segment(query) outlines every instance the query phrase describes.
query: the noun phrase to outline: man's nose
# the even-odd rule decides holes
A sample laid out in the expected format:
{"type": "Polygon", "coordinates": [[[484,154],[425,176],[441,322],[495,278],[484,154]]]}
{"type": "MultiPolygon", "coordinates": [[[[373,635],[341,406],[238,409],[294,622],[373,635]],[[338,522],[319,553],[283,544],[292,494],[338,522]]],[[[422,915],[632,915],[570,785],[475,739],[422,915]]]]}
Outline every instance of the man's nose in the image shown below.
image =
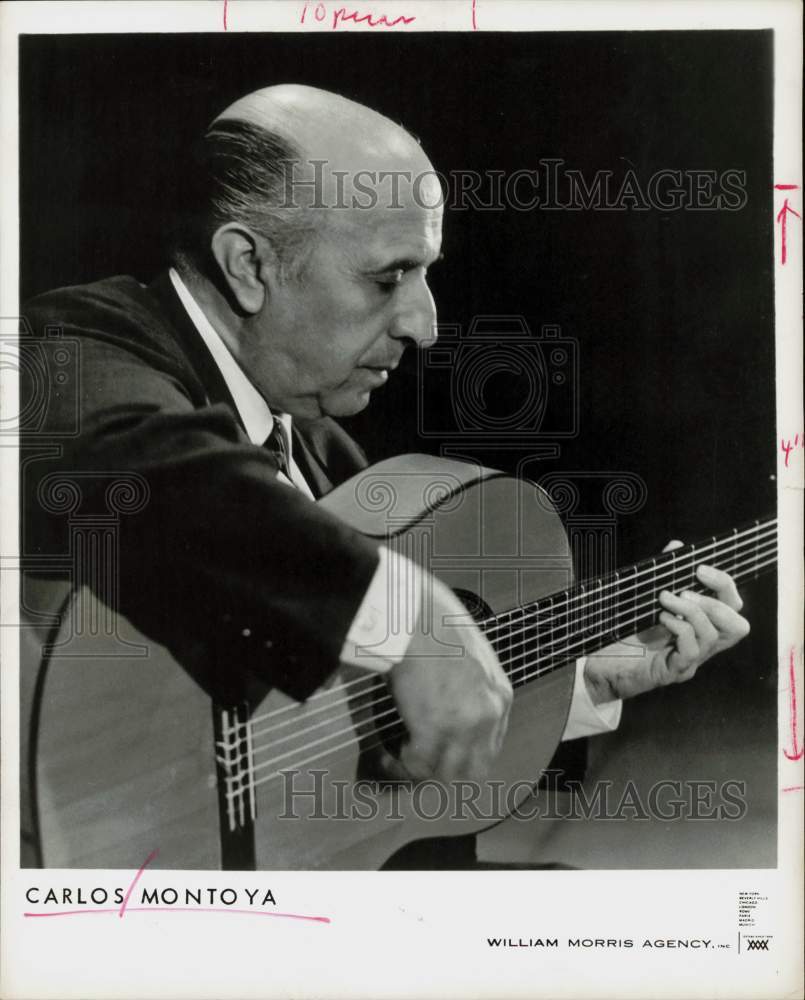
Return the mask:
{"type": "Polygon", "coordinates": [[[400,290],[399,306],[395,313],[390,331],[392,336],[398,339],[409,340],[417,347],[425,347],[435,342],[437,337],[437,329],[436,324],[437,316],[435,304],[424,274],[409,282],[405,288],[400,290]]]}

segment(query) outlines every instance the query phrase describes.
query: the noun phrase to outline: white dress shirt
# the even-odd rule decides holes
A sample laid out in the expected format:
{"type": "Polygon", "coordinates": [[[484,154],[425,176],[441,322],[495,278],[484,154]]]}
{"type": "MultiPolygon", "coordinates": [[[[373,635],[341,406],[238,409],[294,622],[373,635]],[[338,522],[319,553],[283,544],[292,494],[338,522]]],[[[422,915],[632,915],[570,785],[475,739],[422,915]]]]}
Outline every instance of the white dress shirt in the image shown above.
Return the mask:
{"type": "MultiPolygon", "coordinates": [[[[389,628],[389,609],[419,608],[423,581],[421,568],[403,556],[380,546],[377,569],[349,630],[341,655],[342,661],[379,672],[387,671],[405,655],[414,622],[407,623],[408,627],[396,629],[389,628]]],[[[187,313],[212,356],[231,395],[250,441],[261,446],[272,431],[275,418],[265,400],[244,372],[187,288],[176,270],[171,268],[169,273],[174,288],[187,313]]],[[[584,658],[577,660],[574,688],[567,725],[562,738],[568,740],[616,729],[620,721],[622,701],[615,701],[597,706],[592,703],[584,678],[584,658]]],[[[293,458],[290,414],[280,414],[277,418],[281,423],[285,440],[290,479],[278,471],[277,479],[313,498],[311,489],[293,458]]]]}

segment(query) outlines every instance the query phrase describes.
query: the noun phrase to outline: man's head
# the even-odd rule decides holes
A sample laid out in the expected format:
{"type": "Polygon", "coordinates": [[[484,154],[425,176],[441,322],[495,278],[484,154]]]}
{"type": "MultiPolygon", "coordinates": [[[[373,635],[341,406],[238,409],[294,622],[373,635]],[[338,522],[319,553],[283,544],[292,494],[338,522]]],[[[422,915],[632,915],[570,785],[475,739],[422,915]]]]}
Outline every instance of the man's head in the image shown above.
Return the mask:
{"type": "Polygon", "coordinates": [[[441,239],[441,193],[432,167],[416,141],[403,129],[373,110],[328,92],[300,86],[278,86],[258,91],[236,102],[214,121],[205,139],[208,211],[191,253],[178,257],[205,309],[244,370],[272,407],[301,416],[350,415],[366,406],[371,390],[383,384],[408,344],[421,344],[435,337],[435,309],[426,281],[426,268],[438,258],[441,239]]]}

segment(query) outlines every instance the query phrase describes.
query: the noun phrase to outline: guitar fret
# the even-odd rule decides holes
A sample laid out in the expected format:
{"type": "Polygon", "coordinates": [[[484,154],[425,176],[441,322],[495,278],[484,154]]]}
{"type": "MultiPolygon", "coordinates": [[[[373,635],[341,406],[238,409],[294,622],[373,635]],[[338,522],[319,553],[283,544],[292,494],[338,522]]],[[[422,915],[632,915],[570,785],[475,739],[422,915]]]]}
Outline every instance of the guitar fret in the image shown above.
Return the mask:
{"type": "MultiPolygon", "coordinates": [[[[620,577],[617,569],[614,573],[615,587],[615,600],[614,602],[616,610],[619,606],[620,602],[620,577]]],[[[608,618],[611,622],[612,639],[616,640],[620,638],[617,623],[617,616],[608,615],[608,618]]]]}
{"type": "Polygon", "coordinates": [[[658,599],[661,589],[679,593],[683,588],[705,593],[706,589],[696,578],[697,562],[702,561],[734,573],[738,579],[771,567],[776,560],[776,535],[772,534],[775,521],[771,520],[741,529],[733,529],[722,537],[712,536],[708,543],[686,546],[634,564],[605,576],[581,582],[574,587],[494,617],[485,623],[495,634],[493,644],[516,687],[575,658],[584,655],[656,623],[658,615],[658,599]]]}
{"type": "Polygon", "coordinates": [[[732,540],[733,542],[733,550],[732,559],[733,565],[737,565],[737,561],[738,537],[738,529],[734,527],[732,540]]]}
{"type": "Polygon", "coordinates": [[[504,630],[504,641],[505,645],[504,650],[504,654],[507,660],[511,658],[511,652],[514,640],[513,614],[509,612],[506,617],[506,626],[504,630]]]}
{"type": "MultiPolygon", "coordinates": [[[[585,585],[583,581],[578,588],[581,598],[580,606],[577,613],[578,623],[577,629],[583,637],[590,633],[590,629],[587,611],[588,603],[585,599],[586,595],[585,585]]],[[[572,621],[572,615],[568,621],[572,621]]]]}
{"type": "Polygon", "coordinates": [[[758,566],[759,560],[758,556],[759,528],[759,523],[756,519],[755,524],[755,566],[754,579],[757,579],[758,575],[758,566]]]}

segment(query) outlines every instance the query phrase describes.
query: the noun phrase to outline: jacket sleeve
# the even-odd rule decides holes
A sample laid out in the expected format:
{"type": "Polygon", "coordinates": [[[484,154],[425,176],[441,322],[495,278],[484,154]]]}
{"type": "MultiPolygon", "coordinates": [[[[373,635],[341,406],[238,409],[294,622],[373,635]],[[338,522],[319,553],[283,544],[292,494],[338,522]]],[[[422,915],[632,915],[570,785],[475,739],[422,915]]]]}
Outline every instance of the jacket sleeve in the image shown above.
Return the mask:
{"type": "Polygon", "coordinates": [[[250,443],[226,404],[200,406],[177,375],[108,340],[79,336],[78,393],[60,392],[50,383],[45,416],[33,451],[24,459],[22,480],[26,551],[39,556],[66,549],[67,520],[47,500],[48,493],[73,477],[81,491],[81,517],[107,517],[110,477],[136,474],[145,492],[145,502],[118,517],[119,554],[113,580],[107,580],[105,598],[147,636],[163,644],[212,692],[237,690],[245,675],[255,676],[301,700],[314,691],[336,667],[345,637],[377,565],[377,544],[354,531],[295,490],[277,481],[271,453],[250,443]],[[40,446],[51,438],[59,443],[51,454],[40,446]]]}

